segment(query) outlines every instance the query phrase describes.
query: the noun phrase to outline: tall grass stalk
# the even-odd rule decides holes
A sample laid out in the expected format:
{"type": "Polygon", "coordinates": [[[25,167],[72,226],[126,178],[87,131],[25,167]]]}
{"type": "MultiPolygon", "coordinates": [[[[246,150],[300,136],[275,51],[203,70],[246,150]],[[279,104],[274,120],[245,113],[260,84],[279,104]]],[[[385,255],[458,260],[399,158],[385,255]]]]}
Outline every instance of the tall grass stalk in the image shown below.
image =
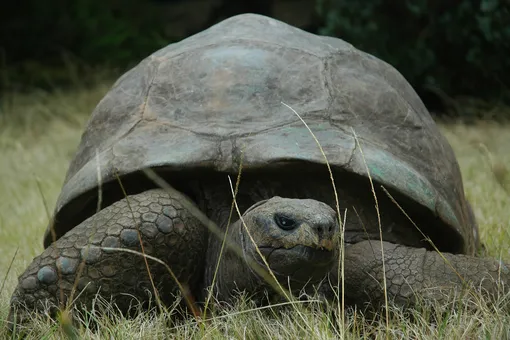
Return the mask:
{"type": "MultiPolygon", "coordinates": [[[[262,308],[255,306],[247,296],[240,296],[233,305],[219,309],[210,304],[205,323],[193,318],[179,320],[171,318],[178,306],[167,306],[164,313],[145,312],[132,319],[122,318],[106,300],[97,298],[91,311],[75,316],[82,322],[69,332],[50,321],[44,315],[34,316],[26,335],[28,339],[59,339],[72,334],[78,338],[102,339],[177,338],[181,339],[226,338],[284,338],[333,339],[340,337],[348,339],[417,338],[423,339],[510,338],[509,295],[502,295],[493,303],[477,295],[468,294],[464,300],[440,305],[422,304],[411,310],[402,310],[389,302],[385,313],[370,315],[359,309],[329,304],[312,295],[305,303],[294,300],[262,308]]],[[[1,107],[0,122],[0,235],[0,276],[3,280],[0,292],[0,338],[7,338],[6,323],[10,297],[17,283],[17,276],[22,273],[34,257],[42,252],[42,235],[48,223],[47,211],[51,211],[59,193],[67,168],[79,142],[83,127],[93,109],[111,83],[103,83],[94,88],[23,95],[12,94],[7,105],[1,107]]],[[[510,260],[509,208],[510,197],[506,189],[510,164],[510,124],[478,122],[471,125],[459,123],[440,124],[440,128],[454,148],[462,171],[466,194],[472,204],[480,226],[480,237],[485,247],[485,255],[510,260]]],[[[223,239],[224,234],[213,225],[208,225],[213,234],[223,239]]],[[[232,184],[234,199],[239,177],[236,185],[232,184]]],[[[322,147],[310,129],[311,137],[322,147]]],[[[146,256],[148,261],[157,261],[146,256]]]]}

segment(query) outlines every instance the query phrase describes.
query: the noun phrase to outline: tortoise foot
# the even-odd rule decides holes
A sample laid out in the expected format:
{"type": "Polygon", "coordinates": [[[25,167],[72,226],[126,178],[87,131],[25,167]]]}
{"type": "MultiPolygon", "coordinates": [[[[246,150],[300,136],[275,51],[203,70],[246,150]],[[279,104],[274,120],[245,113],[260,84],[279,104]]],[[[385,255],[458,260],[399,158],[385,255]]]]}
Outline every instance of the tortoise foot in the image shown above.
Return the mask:
{"type": "Polygon", "coordinates": [[[345,251],[345,284],[346,296],[351,302],[359,305],[369,302],[379,305],[384,303],[384,290],[382,253],[384,251],[386,287],[388,298],[399,305],[414,305],[420,299],[424,298],[428,301],[444,302],[455,293],[465,288],[470,289],[489,298],[503,292],[510,282],[510,267],[494,259],[457,254],[443,253],[386,242],[381,249],[381,241],[364,241],[347,247],[345,251]]]}
{"type": "Polygon", "coordinates": [[[192,289],[196,284],[203,266],[204,255],[202,254],[207,238],[207,232],[200,222],[189,213],[180,203],[184,196],[179,194],[170,194],[160,189],[153,189],[125,198],[102,210],[95,215],[84,221],[48,247],[40,256],[36,257],[27,269],[19,278],[19,282],[12,297],[10,314],[11,328],[14,323],[23,323],[24,314],[28,312],[48,312],[52,317],[59,309],[73,305],[90,308],[97,295],[115,304],[121,312],[127,313],[135,303],[147,307],[154,302],[156,293],[164,304],[172,303],[178,290],[178,286],[167,268],[162,264],[150,259],[146,259],[139,254],[144,253],[164,261],[182,284],[192,289]],[[121,250],[135,250],[138,254],[121,250]]]}

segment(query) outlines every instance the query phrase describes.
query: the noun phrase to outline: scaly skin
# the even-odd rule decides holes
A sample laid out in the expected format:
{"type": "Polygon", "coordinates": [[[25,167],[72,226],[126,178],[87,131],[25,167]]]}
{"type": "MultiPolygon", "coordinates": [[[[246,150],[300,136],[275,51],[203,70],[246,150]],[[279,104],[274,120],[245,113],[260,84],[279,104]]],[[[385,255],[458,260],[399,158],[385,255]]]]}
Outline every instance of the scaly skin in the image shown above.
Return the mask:
{"type": "MultiPolygon", "coordinates": [[[[503,291],[500,282],[508,284],[510,280],[510,267],[494,259],[488,258],[481,258],[457,254],[442,253],[447,263],[439,253],[421,248],[414,248],[387,242],[383,242],[388,298],[401,305],[411,305],[416,302],[415,297],[420,296],[429,300],[443,301],[451,292],[457,292],[467,285],[478,290],[481,284],[482,291],[492,295],[503,291]]],[[[380,241],[365,241],[345,247],[345,288],[346,298],[352,303],[360,305],[367,302],[378,304],[384,303],[382,254],[380,241]]]]}
{"type": "MultiPolygon", "coordinates": [[[[205,285],[210,284],[220,244],[215,238],[208,240],[208,233],[203,225],[179,203],[186,198],[181,194],[169,194],[159,188],[128,197],[99,212],[71,230],[36,258],[21,277],[12,299],[12,308],[26,306],[29,311],[43,311],[47,302],[55,306],[66,302],[74,283],[77,282],[78,303],[90,305],[97,291],[108,300],[112,298],[121,311],[127,311],[133,297],[146,305],[154,295],[143,258],[129,253],[103,250],[97,247],[122,247],[140,251],[137,226],[141,233],[146,253],[162,260],[169,265],[181,283],[186,284],[199,299],[205,285]],[[78,279],[77,272],[81,261],[86,262],[78,279]],[[206,257],[215,257],[211,261],[204,265],[206,257]],[[60,301],[61,287],[65,300],[60,301]],[[59,280],[57,265],[63,279],[59,280]]],[[[338,271],[330,266],[328,254],[310,252],[313,247],[284,250],[290,245],[321,245],[324,240],[331,241],[338,228],[333,210],[317,200],[299,200],[277,197],[248,209],[244,217],[257,245],[277,248],[261,250],[268,252],[267,261],[281,272],[291,269],[287,275],[295,276],[296,270],[303,270],[304,277],[317,269],[325,275],[331,270],[333,277],[338,271]],[[284,215],[289,224],[284,228],[276,222],[276,213],[284,215]]],[[[416,293],[430,299],[441,300],[446,293],[462,288],[464,284],[481,285],[488,293],[498,293],[499,286],[496,280],[500,278],[504,283],[510,282],[510,269],[493,259],[443,253],[448,263],[437,252],[384,241],[384,248],[388,297],[399,304],[413,304],[416,293]]],[[[370,301],[376,305],[384,302],[382,259],[380,241],[361,241],[345,247],[345,295],[349,304],[362,304],[370,301]]],[[[227,251],[218,272],[217,292],[222,299],[228,299],[236,287],[247,290],[251,294],[264,287],[247,267],[245,259],[227,251]]],[[[177,286],[164,266],[149,260],[151,274],[163,303],[171,305],[177,286]]],[[[254,252],[242,231],[240,222],[231,225],[231,240],[244,249],[244,256],[253,257],[254,252]]],[[[11,310],[10,318],[24,315],[22,310],[17,314],[11,310]]],[[[325,288],[325,295],[332,293],[325,288]]]]}
{"type": "MultiPolygon", "coordinates": [[[[19,278],[19,283],[12,297],[10,318],[12,322],[16,313],[12,308],[27,307],[28,311],[44,311],[49,304],[53,313],[61,302],[66,303],[76,279],[81,262],[86,262],[78,278],[77,290],[74,294],[73,299],[79,295],[77,302],[89,307],[97,291],[108,300],[112,297],[122,311],[127,311],[133,298],[121,293],[130,294],[146,305],[151,297],[154,302],[154,294],[144,259],[140,256],[124,252],[102,250],[98,247],[118,247],[141,251],[137,229],[138,225],[144,244],[145,253],[163,260],[173,270],[180,282],[192,287],[196,285],[203,268],[203,250],[206,245],[207,233],[201,223],[178,203],[184,198],[176,194],[171,196],[162,189],[154,189],[130,196],[106,208],[77,226],[55,242],[36,258],[19,278]],[[64,301],[60,301],[61,292],[59,288],[63,291],[64,301]],[[61,278],[60,282],[57,266],[59,266],[61,278]]],[[[177,292],[177,286],[165,267],[149,259],[148,261],[153,279],[163,302],[171,302],[171,295],[177,292]]],[[[19,323],[24,314],[23,309],[19,309],[17,314],[19,323]]]]}

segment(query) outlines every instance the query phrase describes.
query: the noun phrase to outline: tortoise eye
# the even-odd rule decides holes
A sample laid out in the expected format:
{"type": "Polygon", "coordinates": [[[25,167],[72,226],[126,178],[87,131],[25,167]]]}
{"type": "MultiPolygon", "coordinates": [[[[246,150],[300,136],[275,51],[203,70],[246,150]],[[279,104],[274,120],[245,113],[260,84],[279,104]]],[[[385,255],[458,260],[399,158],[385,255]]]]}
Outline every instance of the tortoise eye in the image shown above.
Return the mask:
{"type": "Polygon", "coordinates": [[[281,229],[286,230],[291,230],[296,228],[297,224],[295,220],[289,217],[279,214],[275,214],[274,218],[276,223],[281,229]]]}

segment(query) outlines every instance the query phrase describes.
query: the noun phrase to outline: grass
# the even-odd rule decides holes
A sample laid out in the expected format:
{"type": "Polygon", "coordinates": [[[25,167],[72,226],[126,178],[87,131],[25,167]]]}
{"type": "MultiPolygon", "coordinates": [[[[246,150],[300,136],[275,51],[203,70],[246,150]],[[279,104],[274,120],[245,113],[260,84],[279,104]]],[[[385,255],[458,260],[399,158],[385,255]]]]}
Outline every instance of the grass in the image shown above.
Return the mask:
{"type": "MultiPolygon", "coordinates": [[[[93,88],[47,94],[42,92],[28,95],[13,95],[0,103],[0,205],[0,281],[10,268],[0,296],[0,338],[8,337],[4,321],[7,316],[10,296],[17,282],[17,277],[42,250],[42,236],[60,189],[66,170],[78,144],[83,127],[95,105],[108,89],[108,85],[100,85],[93,88]]],[[[438,338],[459,339],[474,338],[501,339],[510,337],[510,317],[503,307],[508,296],[493,304],[472,299],[454,310],[447,305],[433,309],[426,307],[404,312],[393,307],[389,317],[370,318],[353,309],[346,313],[342,331],[338,328],[340,316],[332,313],[334,306],[325,312],[318,301],[307,305],[295,304],[293,309],[284,306],[265,309],[255,308],[247,299],[242,299],[230,309],[223,311],[213,311],[210,322],[198,323],[192,320],[173,323],[165,316],[157,316],[146,313],[131,321],[113,315],[97,320],[100,328],[96,333],[89,327],[79,328],[79,336],[86,338],[211,338],[305,338],[324,339],[337,338],[340,333],[347,338],[438,338]]],[[[510,176],[506,170],[510,167],[510,125],[480,121],[471,125],[456,123],[442,124],[441,129],[454,148],[463,173],[466,194],[472,203],[480,225],[480,234],[488,255],[509,260],[510,190],[510,176]]],[[[40,317],[34,320],[30,338],[62,338],[63,334],[56,326],[40,317]]]]}

